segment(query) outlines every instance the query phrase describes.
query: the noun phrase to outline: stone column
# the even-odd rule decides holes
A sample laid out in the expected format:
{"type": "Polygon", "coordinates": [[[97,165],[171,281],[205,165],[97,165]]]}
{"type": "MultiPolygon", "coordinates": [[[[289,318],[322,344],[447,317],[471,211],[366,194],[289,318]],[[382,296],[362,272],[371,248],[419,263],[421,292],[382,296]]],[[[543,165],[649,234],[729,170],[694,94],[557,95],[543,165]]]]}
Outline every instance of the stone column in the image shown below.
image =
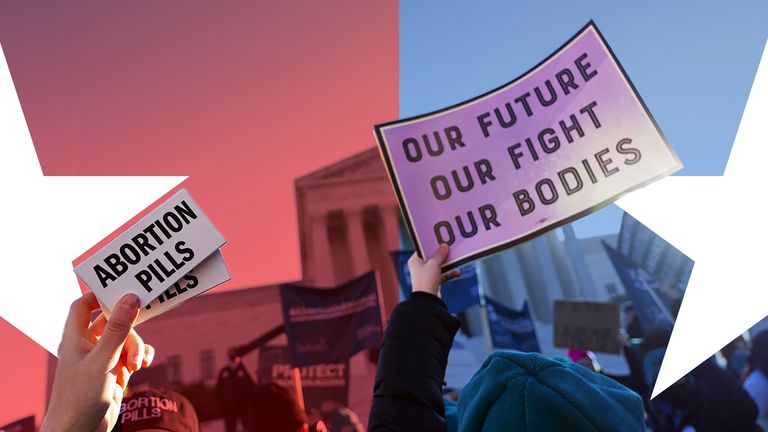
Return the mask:
{"type": "Polygon", "coordinates": [[[345,209],[344,212],[347,228],[347,240],[352,262],[353,277],[358,276],[370,270],[371,266],[368,253],[363,222],[363,213],[362,209],[345,209]]]}
{"type": "Polygon", "coordinates": [[[386,206],[388,207],[379,208],[380,214],[384,228],[384,244],[387,248],[387,252],[399,250],[400,248],[400,229],[399,225],[400,213],[398,206],[386,206]]]}
{"type": "Polygon", "coordinates": [[[327,217],[327,212],[310,215],[311,222],[312,256],[313,270],[312,283],[321,286],[332,286],[335,284],[333,267],[333,263],[328,236],[327,217]]]}

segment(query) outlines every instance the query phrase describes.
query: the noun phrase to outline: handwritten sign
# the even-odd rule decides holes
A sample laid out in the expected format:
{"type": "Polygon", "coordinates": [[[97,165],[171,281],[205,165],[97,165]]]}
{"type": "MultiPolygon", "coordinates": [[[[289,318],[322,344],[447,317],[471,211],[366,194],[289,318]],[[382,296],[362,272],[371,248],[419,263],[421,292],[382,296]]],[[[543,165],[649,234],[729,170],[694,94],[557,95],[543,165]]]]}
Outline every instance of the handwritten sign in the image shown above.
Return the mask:
{"type": "Polygon", "coordinates": [[[427,114],[375,126],[375,134],[410,233],[421,257],[431,256],[442,242],[449,244],[452,250],[443,270],[453,269],[467,262],[521,243],[542,233],[586,215],[615,200],[621,195],[680,169],[682,165],[595,24],[591,22],[561,48],[521,77],[497,89],[460,104],[427,114]]]}
{"type": "Polygon", "coordinates": [[[102,305],[111,310],[123,294],[134,293],[141,299],[140,305],[144,307],[179,280],[183,276],[220,248],[225,242],[224,238],[207,217],[186,190],[182,189],[76,267],[75,272],[96,295],[102,305]]]}
{"type": "Polygon", "coordinates": [[[619,338],[620,322],[620,312],[618,303],[606,303],[583,300],[554,300],[554,346],[559,347],[580,349],[611,353],[620,353],[621,343],[619,338]]]}

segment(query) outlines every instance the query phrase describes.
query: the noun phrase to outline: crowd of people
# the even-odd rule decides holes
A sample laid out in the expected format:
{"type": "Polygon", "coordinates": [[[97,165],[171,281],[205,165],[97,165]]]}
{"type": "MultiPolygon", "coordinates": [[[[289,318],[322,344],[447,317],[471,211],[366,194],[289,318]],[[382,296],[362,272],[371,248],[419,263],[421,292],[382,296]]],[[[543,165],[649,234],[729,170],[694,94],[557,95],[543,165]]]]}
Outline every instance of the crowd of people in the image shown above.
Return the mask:
{"type": "MultiPolygon", "coordinates": [[[[444,379],[449,351],[462,322],[448,312],[439,294],[441,283],[458,276],[457,272],[442,274],[440,268],[449,253],[446,245],[426,261],[414,255],[409,262],[414,293],[392,311],[380,353],[367,430],[372,431],[684,431],[768,431],[768,331],[751,338],[738,338],[655,398],[649,398],[671,334],[667,327],[644,332],[631,317],[626,325],[624,353],[630,374],[616,377],[602,370],[594,353],[579,349],[570,349],[566,357],[551,358],[535,353],[497,351],[490,355],[454,400],[444,397],[444,379]]],[[[193,406],[180,394],[162,389],[149,389],[125,395],[131,375],[152,363],[155,351],[131,328],[138,313],[139,299],[129,294],[121,300],[108,321],[102,316],[91,322],[91,313],[99,307],[93,293],[86,293],[71,306],[61,346],[49,409],[41,427],[41,431],[200,431],[200,426],[193,406]]],[[[354,412],[342,407],[325,421],[309,421],[291,391],[277,384],[255,384],[239,390],[241,396],[226,406],[227,430],[234,430],[238,421],[246,431],[295,432],[303,431],[358,432],[364,429],[354,412]]],[[[221,373],[238,374],[238,361],[221,373]]]]}

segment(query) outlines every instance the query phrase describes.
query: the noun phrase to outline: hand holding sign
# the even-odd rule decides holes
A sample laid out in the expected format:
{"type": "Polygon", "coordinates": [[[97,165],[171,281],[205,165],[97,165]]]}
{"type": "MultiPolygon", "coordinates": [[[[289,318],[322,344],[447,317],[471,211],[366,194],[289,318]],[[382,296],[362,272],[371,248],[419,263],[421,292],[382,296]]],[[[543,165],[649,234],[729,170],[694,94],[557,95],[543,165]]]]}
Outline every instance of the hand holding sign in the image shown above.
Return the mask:
{"type": "MultiPolygon", "coordinates": [[[[186,288],[192,280],[185,280],[185,287],[178,286],[173,294],[169,291],[183,276],[202,263],[222,246],[226,241],[186,191],[182,189],[143,218],[75,268],[75,272],[94,292],[107,313],[112,309],[119,298],[126,293],[133,293],[139,297],[143,308],[160,295],[165,299],[173,297],[178,291],[186,288]]],[[[211,283],[218,284],[230,277],[220,258],[209,260],[207,266],[214,266],[211,283]]],[[[201,288],[198,293],[205,291],[201,288]]]]}
{"type": "Polygon", "coordinates": [[[456,270],[445,274],[441,274],[441,268],[447,257],[449,252],[449,247],[443,243],[438,249],[432,257],[426,261],[421,259],[415,252],[409,260],[408,264],[411,276],[412,288],[412,292],[425,292],[439,297],[439,290],[441,285],[449,280],[459,277],[460,273],[456,270]]]}
{"type": "Polygon", "coordinates": [[[557,52],[520,78],[500,88],[459,105],[421,116],[375,126],[376,136],[414,243],[421,257],[432,256],[444,242],[452,247],[443,270],[450,270],[464,263],[518,244],[602,207],[627,192],[680,169],[681,164],[661,133],[647,109],[594,24],[590,23],[557,52]]]}

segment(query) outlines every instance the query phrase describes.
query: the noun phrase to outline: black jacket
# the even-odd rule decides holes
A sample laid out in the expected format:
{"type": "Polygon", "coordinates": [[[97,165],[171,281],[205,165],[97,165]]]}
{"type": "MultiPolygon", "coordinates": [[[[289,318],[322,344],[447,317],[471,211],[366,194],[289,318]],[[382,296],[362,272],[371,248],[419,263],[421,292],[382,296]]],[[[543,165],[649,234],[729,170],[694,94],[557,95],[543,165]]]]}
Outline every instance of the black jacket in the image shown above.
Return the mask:
{"type": "Polygon", "coordinates": [[[369,419],[368,430],[372,432],[393,431],[403,432],[412,431],[446,431],[442,390],[448,356],[455,334],[460,326],[460,321],[447,312],[446,306],[441,299],[428,293],[414,292],[410,299],[400,303],[391,314],[380,354],[374,391],[374,396],[369,419]]]}

